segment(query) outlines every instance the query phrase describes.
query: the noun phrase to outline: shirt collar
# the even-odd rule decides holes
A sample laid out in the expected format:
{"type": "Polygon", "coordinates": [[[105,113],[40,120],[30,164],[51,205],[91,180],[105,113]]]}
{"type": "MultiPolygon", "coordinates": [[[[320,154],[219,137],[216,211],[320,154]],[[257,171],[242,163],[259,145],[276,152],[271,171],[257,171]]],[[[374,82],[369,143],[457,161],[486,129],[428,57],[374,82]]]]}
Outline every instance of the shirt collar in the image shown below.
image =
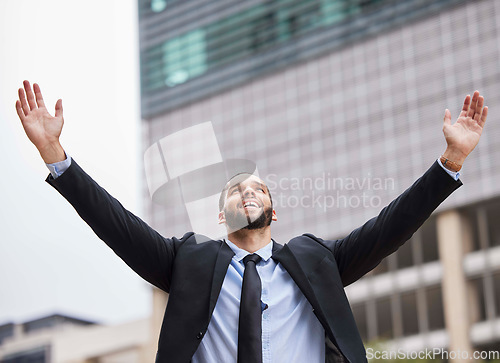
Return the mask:
{"type": "MultiPolygon", "coordinates": [[[[249,252],[245,250],[240,248],[230,241],[228,240],[230,239],[225,239],[226,244],[230,247],[235,254],[234,259],[239,262],[243,260],[246,256],[250,254],[249,252]]],[[[272,250],[273,244],[271,240],[269,243],[254,253],[261,257],[263,261],[267,261],[271,258],[272,254],[272,250]]]]}

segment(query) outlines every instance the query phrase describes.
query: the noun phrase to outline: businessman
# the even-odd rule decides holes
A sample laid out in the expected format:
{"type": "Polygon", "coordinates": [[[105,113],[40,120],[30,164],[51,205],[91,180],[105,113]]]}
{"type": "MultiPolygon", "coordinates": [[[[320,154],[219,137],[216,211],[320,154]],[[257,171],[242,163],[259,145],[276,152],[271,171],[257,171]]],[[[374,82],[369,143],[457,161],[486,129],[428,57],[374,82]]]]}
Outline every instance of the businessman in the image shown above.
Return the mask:
{"type": "Polygon", "coordinates": [[[295,237],[283,246],[271,239],[271,223],[277,219],[269,191],[264,181],[252,175],[240,174],[228,181],[221,194],[219,220],[227,228],[227,239],[197,243],[196,235],[192,231],[179,238],[164,238],[127,210],[89,177],[74,160],[67,156],[59,142],[63,121],[62,100],[57,100],[54,117],[47,112],[39,86],[25,81],[16,104],[17,113],[28,137],[37,148],[50,171],[47,181],[63,195],[103,241],[138,274],[154,285],[170,294],[160,334],[156,362],[366,362],[365,351],[343,288],[360,278],[409,239],[442,201],[461,185],[458,173],[466,158],[478,143],[488,114],[488,109],[478,91],[471,97],[467,95],[457,121],[452,124],[450,110],[445,110],[443,131],[447,145],[446,150],[417,181],[373,218],[344,238],[336,240],[324,240],[310,234],[295,237]]]}

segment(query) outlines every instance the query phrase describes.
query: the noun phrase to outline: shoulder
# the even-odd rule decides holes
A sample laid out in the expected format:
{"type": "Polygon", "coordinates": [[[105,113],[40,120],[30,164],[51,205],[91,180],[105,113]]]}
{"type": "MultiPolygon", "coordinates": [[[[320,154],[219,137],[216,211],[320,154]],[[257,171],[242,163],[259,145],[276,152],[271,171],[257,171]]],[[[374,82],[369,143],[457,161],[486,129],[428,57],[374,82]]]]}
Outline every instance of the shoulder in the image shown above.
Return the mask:
{"type": "Polygon", "coordinates": [[[303,244],[309,246],[323,246],[324,248],[324,240],[310,233],[306,233],[299,236],[293,238],[286,244],[288,245],[292,245],[303,244]]]}
{"type": "Polygon", "coordinates": [[[306,253],[316,251],[320,253],[331,252],[324,240],[310,233],[306,233],[302,235],[292,238],[286,245],[296,253],[306,253]]]}
{"type": "Polygon", "coordinates": [[[204,235],[193,233],[195,232],[186,232],[184,236],[176,241],[177,246],[179,251],[190,252],[199,252],[218,251],[225,242],[220,239],[213,239],[204,235]]]}

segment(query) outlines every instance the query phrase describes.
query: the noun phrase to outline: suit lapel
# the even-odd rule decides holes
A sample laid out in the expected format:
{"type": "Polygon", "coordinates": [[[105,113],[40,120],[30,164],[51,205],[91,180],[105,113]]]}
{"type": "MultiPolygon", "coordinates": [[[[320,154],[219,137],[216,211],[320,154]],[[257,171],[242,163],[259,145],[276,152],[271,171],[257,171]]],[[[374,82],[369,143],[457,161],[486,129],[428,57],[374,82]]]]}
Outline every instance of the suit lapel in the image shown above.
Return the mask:
{"type": "MultiPolygon", "coordinates": [[[[347,360],[354,362],[365,362],[364,347],[358,332],[346,297],[334,294],[325,299],[325,296],[321,296],[322,291],[315,293],[311,282],[303,270],[304,260],[300,259],[300,264],[296,257],[296,246],[287,244],[280,248],[273,249],[273,258],[285,268],[309,302],[313,308],[316,316],[322,325],[335,346],[339,347],[345,357],[351,357],[347,360]],[[325,304],[323,309],[319,302],[318,296],[322,299],[322,303],[325,304]],[[345,298],[345,305],[341,302],[345,298]]],[[[305,265],[314,263],[313,260],[309,260],[305,265]]]]}
{"type": "Polygon", "coordinates": [[[234,254],[234,253],[223,239],[221,244],[216,261],[214,271],[210,296],[209,317],[211,317],[217,301],[228,267],[234,254]]]}
{"type": "Polygon", "coordinates": [[[328,326],[326,319],[309,281],[288,245],[282,246],[273,241],[273,253],[272,258],[281,264],[289,274],[312,306],[315,314],[322,324],[324,326],[328,326]]]}

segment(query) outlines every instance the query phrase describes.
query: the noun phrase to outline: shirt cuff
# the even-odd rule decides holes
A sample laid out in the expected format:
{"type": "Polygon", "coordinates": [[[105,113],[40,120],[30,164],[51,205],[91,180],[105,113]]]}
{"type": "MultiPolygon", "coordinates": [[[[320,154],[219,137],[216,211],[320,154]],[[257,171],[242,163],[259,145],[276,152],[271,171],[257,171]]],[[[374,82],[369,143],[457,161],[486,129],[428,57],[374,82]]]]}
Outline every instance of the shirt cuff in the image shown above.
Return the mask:
{"type": "Polygon", "coordinates": [[[440,160],[440,158],[438,158],[437,161],[440,166],[455,180],[458,180],[460,176],[460,172],[455,172],[448,169],[444,166],[440,160]]]}
{"type": "Polygon", "coordinates": [[[66,159],[62,161],[50,164],[45,163],[50,172],[53,178],[55,179],[61,175],[68,169],[71,164],[71,157],[67,154],[65,152],[66,158],[66,159]]]}

